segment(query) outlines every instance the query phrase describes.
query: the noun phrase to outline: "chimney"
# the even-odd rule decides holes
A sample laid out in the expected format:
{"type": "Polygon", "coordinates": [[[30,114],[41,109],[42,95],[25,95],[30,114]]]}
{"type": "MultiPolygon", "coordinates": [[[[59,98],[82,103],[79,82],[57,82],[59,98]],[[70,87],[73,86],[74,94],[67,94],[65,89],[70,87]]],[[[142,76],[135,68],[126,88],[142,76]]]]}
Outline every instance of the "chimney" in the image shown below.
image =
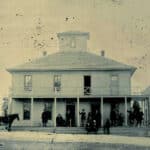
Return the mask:
{"type": "Polygon", "coordinates": [[[103,56],[105,56],[105,51],[103,50],[101,50],[101,56],[105,57],[103,56]]]}
{"type": "Polygon", "coordinates": [[[47,55],[47,51],[44,51],[42,52],[44,57],[45,56],[47,55]]]}

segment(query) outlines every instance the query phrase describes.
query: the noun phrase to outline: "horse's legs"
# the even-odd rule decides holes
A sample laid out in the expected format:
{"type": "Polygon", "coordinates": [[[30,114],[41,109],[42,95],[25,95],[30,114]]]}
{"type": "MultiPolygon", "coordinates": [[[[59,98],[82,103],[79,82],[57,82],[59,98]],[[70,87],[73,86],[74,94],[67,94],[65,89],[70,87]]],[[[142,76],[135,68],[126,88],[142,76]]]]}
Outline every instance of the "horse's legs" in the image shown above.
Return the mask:
{"type": "Polygon", "coordinates": [[[11,124],[13,123],[9,122],[8,125],[7,130],[10,131],[11,131],[11,124]]]}

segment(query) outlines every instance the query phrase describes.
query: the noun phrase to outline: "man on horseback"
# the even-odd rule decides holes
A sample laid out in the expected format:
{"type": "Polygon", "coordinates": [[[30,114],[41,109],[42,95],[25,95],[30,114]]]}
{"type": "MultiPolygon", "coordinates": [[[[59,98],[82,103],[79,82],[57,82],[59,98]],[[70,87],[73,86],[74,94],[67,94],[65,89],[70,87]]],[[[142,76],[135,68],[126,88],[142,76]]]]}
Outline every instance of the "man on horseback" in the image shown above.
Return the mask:
{"type": "Polygon", "coordinates": [[[19,115],[17,114],[8,114],[8,99],[6,98],[5,97],[2,101],[2,111],[3,113],[0,117],[0,124],[2,124],[2,122],[5,126],[5,128],[9,131],[11,131],[11,127],[14,120],[17,119],[19,120],[19,115]]]}

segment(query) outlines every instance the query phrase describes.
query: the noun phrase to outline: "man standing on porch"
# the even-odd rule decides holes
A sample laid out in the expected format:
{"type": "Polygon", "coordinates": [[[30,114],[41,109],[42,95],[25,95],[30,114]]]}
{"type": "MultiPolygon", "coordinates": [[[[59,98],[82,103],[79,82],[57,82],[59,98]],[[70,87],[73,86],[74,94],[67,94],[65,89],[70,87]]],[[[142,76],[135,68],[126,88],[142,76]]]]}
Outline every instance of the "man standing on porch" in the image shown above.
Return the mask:
{"type": "Polygon", "coordinates": [[[84,127],[86,118],[86,113],[84,109],[83,108],[81,113],[80,111],[81,119],[81,127],[84,127]]]}

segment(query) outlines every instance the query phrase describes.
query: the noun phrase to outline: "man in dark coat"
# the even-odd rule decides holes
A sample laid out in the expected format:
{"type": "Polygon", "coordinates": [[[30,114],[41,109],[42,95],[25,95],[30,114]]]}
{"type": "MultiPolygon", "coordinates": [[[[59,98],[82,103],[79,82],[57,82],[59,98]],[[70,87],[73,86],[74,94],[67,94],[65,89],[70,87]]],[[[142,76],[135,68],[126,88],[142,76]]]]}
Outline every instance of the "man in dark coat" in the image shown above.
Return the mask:
{"type": "Polygon", "coordinates": [[[66,125],[69,127],[73,126],[72,125],[72,116],[70,110],[68,108],[66,115],[66,125]]]}
{"type": "Polygon", "coordinates": [[[110,128],[111,124],[109,119],[107,119],[103,127],[104,131],[104,134],[110,134],[110,128]]]}
{"type": "Polygon", "coordinates": [[[57,126],[65,126],[65,122],[61,114],[58,114],[56,118],[56,122],[57,126]]]}
{"type": "Polygon", "coordinates": [[[42,113],[41,119],[42,117],[42,121],[43,127],[47,127],[46,126],[48,119],[47,113],[48,112],[44,111],[42,113]]]}
{"type": "Polygon", "coordinates": [[[86,114],[86,113],[84,109],[83,108],[81,113],[80,111],[81,119],[81,127],[84,127],[85,126],[86,114]]]}
{"type": "Polygon", "coordinates": [[[96,110],[94,119],[96,120],[96,126],[98,129],[101,125],[101,115],[99,111],[97,110],[96,110]]]}

